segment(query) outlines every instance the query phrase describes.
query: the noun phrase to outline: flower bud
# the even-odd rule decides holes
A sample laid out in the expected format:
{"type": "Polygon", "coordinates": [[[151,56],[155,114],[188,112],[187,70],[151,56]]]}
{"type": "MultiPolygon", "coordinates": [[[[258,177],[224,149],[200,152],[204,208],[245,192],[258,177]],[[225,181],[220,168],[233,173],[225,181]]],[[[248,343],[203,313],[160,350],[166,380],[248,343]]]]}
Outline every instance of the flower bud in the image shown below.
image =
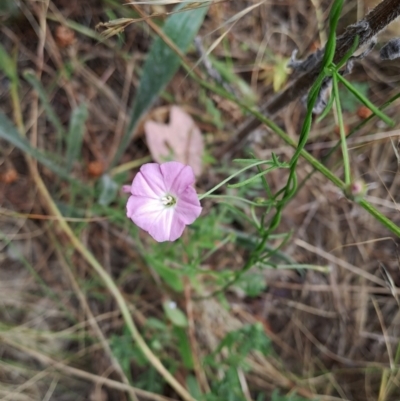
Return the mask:
{"type": "Polygon", "coordinates": [[[351,182],[349,186],[344,190],[345,194],[348,198],[357,202],[364,198],[368,189],[367,186],[363,180],[356,180],[352,182],[351,182]]]}

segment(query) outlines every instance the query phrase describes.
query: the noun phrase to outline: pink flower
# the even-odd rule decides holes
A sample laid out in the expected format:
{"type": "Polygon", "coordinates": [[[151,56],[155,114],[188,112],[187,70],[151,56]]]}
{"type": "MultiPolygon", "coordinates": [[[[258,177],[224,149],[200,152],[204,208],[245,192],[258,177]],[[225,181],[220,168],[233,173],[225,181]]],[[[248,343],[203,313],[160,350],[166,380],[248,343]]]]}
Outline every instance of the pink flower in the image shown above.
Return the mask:
{"type": "Polygon", "coordinates": [[[162,164],[154,163],[145,164],[140,168],[140,172],[134,178],[131,186],[124,186],[123,191],[132,193],[127,202],[127,216],[138,226],[150,234],[157,242],[174,241],[181,236],[186,225],[193,223],[200,214],[202,209],[193,185],[195,180],[193,169],[178,162],[167,162],[162,164]]]}

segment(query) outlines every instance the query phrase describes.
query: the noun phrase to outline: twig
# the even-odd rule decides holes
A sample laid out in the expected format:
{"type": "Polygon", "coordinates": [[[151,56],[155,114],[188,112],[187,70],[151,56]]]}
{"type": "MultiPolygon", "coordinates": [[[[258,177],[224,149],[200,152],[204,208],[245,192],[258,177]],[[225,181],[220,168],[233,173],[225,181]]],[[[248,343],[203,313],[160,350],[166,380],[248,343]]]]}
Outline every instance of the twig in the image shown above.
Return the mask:
{"type": "MultiPolygon", "coordinates": [[[[366,44],[400,15],[400,0],[383,0],[362,20],[357,23],[348,27],[343,35],[337,38],[335,55],[333,60],[334,64],[341,60],[344,56],[351,48],[357,35],[359,36],[359,48],[366,44]]],[[[323,52],[319,51],[316,61],[304,73],[282,92],[273,97],[259,108],[261,112],[270,118],[293,101],[305,94],[314,82],[320,71],[323,52]]],[[[221,157],[230,153],[255,129],[262,123],[255,117],[251,117],[242,124],[233,136],[232,140],[219,150],[216,157],[221,157]]]]}

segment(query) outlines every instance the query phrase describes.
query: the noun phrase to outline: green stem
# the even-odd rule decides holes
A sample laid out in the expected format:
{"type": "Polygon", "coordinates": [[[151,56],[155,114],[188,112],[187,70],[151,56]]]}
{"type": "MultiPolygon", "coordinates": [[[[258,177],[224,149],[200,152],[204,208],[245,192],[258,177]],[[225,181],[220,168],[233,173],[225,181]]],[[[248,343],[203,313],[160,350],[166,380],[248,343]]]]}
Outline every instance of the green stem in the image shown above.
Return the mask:
{"type": "MultiPolygon", "coordinates": [[[[293,139],[289,136],[277,125],[258,111],[253,109],[245,103],[237,99],[231,94],[222,89],[211,84],[197,77],[188,69],[188,72],[191,77],[203,87],[225,98],[230,100],[251,114],[264,124],[270,128],[287,144],[296,149],[297,145],[293,139]]],[[[300,152],[300,156],[302,157],[313,166],[315,170],[319,171],[323,175],[340,189],[344,190],[346,186],[342,180],[336,176],[324,165],[303,149],[300,152]]],[[[382,214],[366,201],[363,200],[358,203],[373,216],[378,220],[388,229],[395,234],[400,237],[400,228],[382,214]]],[[[205,193],[202,198],[207,195],[205,193]]]]}
{"type": "Polygon", "coordinates": [[[205,193],[198,196],[199,200],[201,200],[208,196],[219,188],[224,185],[228,182],[233,178],[245,171],[254,167],[257,166],[265,164],[270,164],[270,161],[257,161],[257,162],[245,167],[238,171],[233,174],[224,180],[208,191],[205,193]]]}
{"type": "Polygon", "coordinates": [[[343,160],[345,184],[347,188],[351,183],[351,179],[350,164],[348,150],[347,146],[346,135],[343,118],[339,94],[338,81],[337,77],[339,74],[335,71],[332,76],[333,82],[333,94],[335,101],[336,108],[338,120],[341,142],[343,160]]]}
{"type": "Polygon", "coordinates": [[[376,209],[369,203],[364,199],[362,199],[357,203],[361,206],[371,215],[383,225],[399,237],[400,237],[400,227],[398,226],[385,216],[376,209]]]}
{"type": "MultiPolygon", "coordinates": [[[[196,76],[191,70],[189,66],[182,63],[186,70],[193,80],[203,87],[233,102],[251,114],[272,130],[287,144],[297,150],[297,145],[290,136],[285,133],[278,125],[258,111],[250,107],[245,103],[237,99],[230,93],[221,88],[211,84],[196,76]]],[[[337,177],[326,167],[320,162],[308,153],[305,149],[300,150],[300,156],[302,157],[330,181],[343,191],[347,187],[341,179],[337,177]]],[[[387,218],[370,204],[365,200],[358,202],[364,209],[378,220],[389,230],[400,237],[400,228],[387,218]]],[[[202,198],[212,192],[213,192],[213,189],[200,197],[202,198]]],[[[377,115],[381,114],[378,109],[377,115]]]]}
{"type": "Polygon", "coordinates": [[[387,116],[366,97],[354,88],[354,86],[341,75],[337,73],[337,77],[340,82],[344,84],[349,91],[361,102],[371,110],[375,114],[391,127],[395,125],[394,121],[387,116]]]}
{"type": "MultiPolygon", "coordinates": [[[[376,117],[376,114],[371,114],[371,116],[362,121],[351,130],[347,137],[348,139],[371,121],[372,119],[376,117]]],[[[322,163],[325,165],[334,152],[340,147],[341,141],[339,140],[329,151],[322,159],[322,163]]],[[[378,108],[383,111],[395,101],[400,98],[400,92],[395,95],[391,97],[388,101],[378,108]]],[[[298,192],[305,184],[318,169],[314,168],[301,182],[298,187],[298,192]]],[[[334,97],[332,95],[329,102],[333,101],[334,97]]],[[[318,118],[318,122],[321,120],[318,118]]]]}

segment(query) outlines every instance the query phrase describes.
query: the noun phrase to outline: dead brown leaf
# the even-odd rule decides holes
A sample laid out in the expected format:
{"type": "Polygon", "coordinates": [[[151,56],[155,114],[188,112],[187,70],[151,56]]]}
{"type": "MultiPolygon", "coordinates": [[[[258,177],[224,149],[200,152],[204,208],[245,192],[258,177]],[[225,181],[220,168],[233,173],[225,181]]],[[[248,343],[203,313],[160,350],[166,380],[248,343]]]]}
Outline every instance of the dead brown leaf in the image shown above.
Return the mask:
{"type": "Polygon", "coordinates": [[[196,176],[200,175],[202,171],[202,157],[204,149],[204,144],[200,129],[196,125],[191,116],[178,106],[172,106],[170,113],[170,120],[169,124],[163,124],[152,121],[147,121],[144,127],[148,146],[153,159],[159,163],[171,160],[178,161],[184,164],[191,166],[196,176]]]}

